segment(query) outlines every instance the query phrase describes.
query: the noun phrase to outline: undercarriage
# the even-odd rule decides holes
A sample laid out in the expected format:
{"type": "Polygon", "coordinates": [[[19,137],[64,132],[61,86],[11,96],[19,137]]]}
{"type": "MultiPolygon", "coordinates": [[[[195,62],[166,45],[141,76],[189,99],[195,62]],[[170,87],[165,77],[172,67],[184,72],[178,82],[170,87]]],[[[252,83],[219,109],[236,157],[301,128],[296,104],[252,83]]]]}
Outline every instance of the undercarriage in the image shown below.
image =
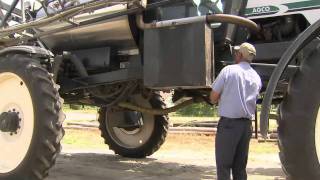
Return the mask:
{"type": "MultiPolygon", "coordinates": [[[[26,180],[42,179],[46,177],[60,150],[60,141],[64,134],[62,126],[64,115],[62,111],[62,103],[95,106],[99,108],[99,128],[106,144],[117,154],[128,157],[141,158],[151,155],[158,150],[165,140],[169,125],[168,114],[191,104],[201,102],[212,105],[209,98],[212,84],[222,68],[233,63],[233,46],[245,41],[252,43],[257,47],[258,54],[251,66],[259,73],[263,81],[263,89],[257,103],[262,103],[272,72],[278,67],[277,63],[295,39],[309,27],[310,23],[303,15],[286,13],[282,16],[270,16],[263,11],[271,11],[274,7],[252,7],[253,2],[245,0],[233,1],[149,0],[105,0],[91,1],[87,0],[73,1],[58,0],[46,1],[34,1],[12,0],[11,5],[1,2],[0,57],[0,145],[7,145],[12,149],[17,149],[16,157],[8,156],[9,150],[0,151],[0,159],[6,159],[0,162],[0,179],[13,179],[26,180]],[[167,107],[160,92],[171,93],[174,106],[167,107]],[[20,99],[11,97],[13,92],[19,94],[20,99]],[[259,12],[269,17],[259,18],[259,12]],[[15,139],[19,143],[10,143],[15,139]],[[250,19],[244,17],[246,14],[250,19]]],[[[268,99],[273,104],[285,103],[290,87],[289,83],[301,69],[301,64],[307,64],[306,59],[315,59],[315,47],[319,42],[315,38],[294,59],[282,72],[275,84],[274,93],[268,99]]],[[[265,136],[267,120],[261,122],[261,130],[265,136]]],[[[315,122],[313,117],[310,126],[315,122]]],[[[294,6],[289,2],[288,7],[294,6]]],[[[283,145],[283,149],[290,147],[283,145]]],[[[311,176],[320,177],[315,174],[311,176]]]]}

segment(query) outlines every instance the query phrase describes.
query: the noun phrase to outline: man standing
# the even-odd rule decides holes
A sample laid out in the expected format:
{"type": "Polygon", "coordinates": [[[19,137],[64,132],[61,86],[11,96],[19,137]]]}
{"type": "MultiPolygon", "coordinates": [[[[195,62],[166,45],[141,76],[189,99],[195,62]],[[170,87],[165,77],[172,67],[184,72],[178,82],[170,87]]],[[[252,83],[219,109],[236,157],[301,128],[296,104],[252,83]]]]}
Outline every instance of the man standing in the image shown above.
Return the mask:
{"type": "Polygon", "coordinates": [[[235,52],[235,64],[223,68],[213,84],[210,98],[213,103],[219,103],[219,113],[220,117],[216,138],[216,154],[217,174],[218,180],[230,180],[230,173],[232,169],[233,180],[246,180],[247,178],[246,168],[248,159],[249,145],[252,133],[252,128],[251,121],[254,117],[256,106],[256,101],[262,85],[260,77],[255,70],[251,68],[250,64],[256,55],[256,51],[253,45],[244,42],[241,46],[237,46],[234,48],[235,52]]]}

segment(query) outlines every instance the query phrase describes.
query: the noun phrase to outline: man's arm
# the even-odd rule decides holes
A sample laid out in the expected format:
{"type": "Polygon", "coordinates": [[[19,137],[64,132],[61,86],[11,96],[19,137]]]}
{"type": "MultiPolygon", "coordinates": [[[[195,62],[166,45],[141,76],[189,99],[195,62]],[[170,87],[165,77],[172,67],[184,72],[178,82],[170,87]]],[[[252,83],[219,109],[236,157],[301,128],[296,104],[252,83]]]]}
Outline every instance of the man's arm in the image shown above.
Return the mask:
{"type": "Polygon", "coordinates": [[[215,104],[219,102],[220,96],[223,90],[226,78],[226,73],[225,75],[226,68],[223,68],[212,85],[212,90],[210,94],[210,99],[211,103],[215,104]]]}
{"type": "Polygon", "coordinates": [[[217,92],[213,90],[212,90],[210,94],[210,100],[212,104],[214,104],[218,103],[218,102],[220,98],[220,94],[217,92]]]}

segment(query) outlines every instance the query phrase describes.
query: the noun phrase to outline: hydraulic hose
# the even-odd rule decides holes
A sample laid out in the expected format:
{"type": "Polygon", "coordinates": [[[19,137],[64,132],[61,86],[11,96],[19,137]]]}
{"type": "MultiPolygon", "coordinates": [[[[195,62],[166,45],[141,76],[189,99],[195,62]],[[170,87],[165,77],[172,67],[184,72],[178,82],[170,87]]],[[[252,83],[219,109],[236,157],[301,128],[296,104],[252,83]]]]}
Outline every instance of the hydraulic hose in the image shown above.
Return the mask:
{"type": "Polygon", "coordinates": [[[70,53],[70,58],[69,56],[70,61],[74,64],[78,72],[81,77],[87,77],[88,75],[88,73],[86,69],[81,61],[76,55],[71,55],[70,53]]]}
{"type": "Polygon", "coordinates": [[[63,61],[63,56],[61,55],[57,55],[54,60],[53,71],[53,76],[54,82],[57,82],[58,78],[58,74],[60,69],[60,67],[63,61]]]}

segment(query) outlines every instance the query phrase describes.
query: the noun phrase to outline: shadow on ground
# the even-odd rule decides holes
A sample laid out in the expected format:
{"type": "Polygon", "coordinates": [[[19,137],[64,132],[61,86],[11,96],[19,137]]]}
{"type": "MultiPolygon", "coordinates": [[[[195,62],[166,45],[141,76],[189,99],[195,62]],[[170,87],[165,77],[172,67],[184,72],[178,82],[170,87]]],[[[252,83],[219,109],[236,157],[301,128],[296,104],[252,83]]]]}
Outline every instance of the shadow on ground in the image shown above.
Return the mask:
{"type": "MultiPolygon", "coordinates": [[[[52,170],[48,179],[49,180],[130,180],[134,179],[145,180],[153,179],[158,180],[211,180],[215,179],[216,174],[214,165],[210,167],[206,166],[185,165],[177,163],[167,162],[163,162],[160,160],[152,158],[138,159],[121,158],[123,157],[107,154],[83,153],[73,153],[71,154],[63,154],[59,157],[55,166],[52,170]]],[[[248,169],[249,175],[252,175],[256,177],[263,176],[261,180],[270,179],[281,179],[281,169],[277,168],[269,168],[265,169],[261,168],[255,169],[248,169]]]]}

